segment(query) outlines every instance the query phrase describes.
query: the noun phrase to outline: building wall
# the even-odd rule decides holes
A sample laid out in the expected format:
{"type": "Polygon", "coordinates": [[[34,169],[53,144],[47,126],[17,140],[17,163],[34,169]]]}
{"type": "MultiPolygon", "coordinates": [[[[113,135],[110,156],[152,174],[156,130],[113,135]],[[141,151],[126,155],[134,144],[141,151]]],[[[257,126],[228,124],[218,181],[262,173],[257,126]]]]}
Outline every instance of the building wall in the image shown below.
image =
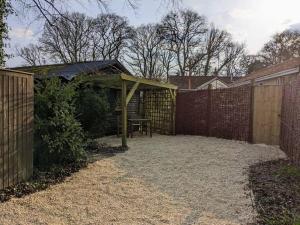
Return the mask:
{"type": "Polygon", "coordinates": [[[291,74],[293,75],[279,77],[271,79],[270,79],[263,81],[259,81],[255,83],[258,85],[281,85],[291,82],[295,81],[299,75],[300,74],[291,74]]]}
{"type": "Polygon", "coordinates": [[[215,80],[211,82],[202,87],[201,86],[198,88],[196,89],[200,90],[204,90],[208,89],[208,88],[210,84],[212,85],[212,89],[228,88],[228,86],[222,82],[218,80],[215,80]]]}

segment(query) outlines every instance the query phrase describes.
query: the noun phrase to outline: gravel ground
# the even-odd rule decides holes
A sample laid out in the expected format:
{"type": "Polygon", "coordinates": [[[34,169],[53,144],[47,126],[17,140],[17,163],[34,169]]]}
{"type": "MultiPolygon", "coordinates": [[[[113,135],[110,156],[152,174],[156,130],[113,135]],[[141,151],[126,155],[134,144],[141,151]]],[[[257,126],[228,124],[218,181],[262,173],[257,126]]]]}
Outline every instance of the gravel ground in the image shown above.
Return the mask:
{"type": "MultiPolygon", "coordinates": [[[[271,160],[285,157],[282,151],[277,147],[262,145],[253,145],[243,142],[220,139],[195,136],[165,136],[155,135],[152,139],[148,137],[141,137],[130,139],[128,144],[130,148],[126,153],[120,154],[113,158],[120,166],[120,167],[128,172],[128,176],[132,176],[140,178],[144,180],[149,184],[154,185],[164,192],[174,197],[174,199],[185,204],[191,211],[182,224],[216,225],[229,224],[243,224],[253,223],[256,215],[256,211],[252,206],[252,202],[250,196],[250,192],[246,187],[248,183],[248,170],[249,166],[258,162],[271,160]]],[[[113,138],[100,139],[100,141],[115,145],[119,144],[119,139],[113,138]]]]}
{"type": "MultiPolygon", "coordinates": [[[[285,157],[278,148],[261,145],[251,145],[241,142],[194,136],[166,136],[154,135],[154,138],[144,137],[129,139],[129,150],[111,157],[96,161],[72,176],[62,183],[51,187],[44,191],[38,192],[20,199],[15,198],[7,202],[0,204],[0,225],[23,224],[81,224],[122,225],[142,225],[155,224],[185,225],[189,224],[206,225],[242,225],[252,222],[256,213],[251,206],[250,191],[245,189],[248,179],[247,168],[251,165],[258,162],[285,157]]],[[[118,145],[120,140],[115,138],[105,138],[98,141],[118,145]]]]}
{"type": "Polygon", "coordinates": [[[188,211],[181,203],[175,202],[169,197],[156,189],[145,185],[143,181],[125,176],[125,172],[117,168],[111,159],[103,159],[92,164],[69,178],[63,183],[53,186],[47,190],[32,194],[20,199],[15,198],[7,202],[0,204],[0,225],[23,225],[34,224],[42,225],[46,224],[57,225],[87,225],[137,225],[152,224],[156,225],[165,224],[173,224],[177,225],[181,224],[188,211]]]}

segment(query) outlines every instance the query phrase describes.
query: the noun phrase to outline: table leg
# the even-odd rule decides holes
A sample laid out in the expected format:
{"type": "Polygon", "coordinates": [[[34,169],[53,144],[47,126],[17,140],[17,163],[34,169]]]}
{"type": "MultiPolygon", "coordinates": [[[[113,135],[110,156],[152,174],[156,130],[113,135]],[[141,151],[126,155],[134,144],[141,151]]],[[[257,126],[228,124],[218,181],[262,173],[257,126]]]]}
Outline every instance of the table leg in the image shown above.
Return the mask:
{"type": "Polygon", "coordinates": [[[130,122],[130,126],[131,134],[131,138],[133,138],[133,126],[132,122],[130,122]]]}

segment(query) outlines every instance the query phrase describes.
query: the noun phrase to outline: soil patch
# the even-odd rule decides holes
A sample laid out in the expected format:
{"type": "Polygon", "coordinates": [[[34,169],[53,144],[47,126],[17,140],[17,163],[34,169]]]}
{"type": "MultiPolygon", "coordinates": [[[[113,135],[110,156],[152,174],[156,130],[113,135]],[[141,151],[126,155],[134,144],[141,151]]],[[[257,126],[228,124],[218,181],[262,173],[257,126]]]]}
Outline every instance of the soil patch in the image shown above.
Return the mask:
{"type": "Polygon", "coordinates": [[[52,185],[57,184],[63,182],[66,178],[70,176],[74,173],[87,166],[87,163],[84,161],[76,163],[70,164],[64,166],[54,167],[47,171],[34,170],[32,178],[26,182],[22,182],[16,185],[0,190],[0,202],[4,202],[9,200],[13,197],[21,198],[26,195],[34,193],[38,191],[44,190],[48,188],[52,185]]]}
{"type": "Polygon", "coordinates": [[[278,160],[259,163],[250,167],[249,178],[249,185],[254,195],[255,204],[258,214],[258,224],[265,225],[300,225],[300,169],[294,166],[286,160],[278,160]]]}

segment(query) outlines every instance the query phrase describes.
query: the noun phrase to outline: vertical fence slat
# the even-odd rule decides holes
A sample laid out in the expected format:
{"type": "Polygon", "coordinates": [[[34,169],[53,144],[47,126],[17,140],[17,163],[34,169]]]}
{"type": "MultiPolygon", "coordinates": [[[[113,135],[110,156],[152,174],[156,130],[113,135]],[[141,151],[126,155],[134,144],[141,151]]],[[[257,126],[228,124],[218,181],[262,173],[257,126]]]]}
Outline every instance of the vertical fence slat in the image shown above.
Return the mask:
{"type": "Polygon", "coordinates": [[[22,159],[22,179],[26,179],[26,150],[26,129],[27,131],[26,126],[26,98],[27,100],[26,92],[26,86],[27,84],[26,80],[28,79],[23,78],[22,81],[22,118],[22,131],[23,129],[22,136],[22,153],[21,151],[22,159]]]}
{"type": "Polygon", "coordinates": [[[14,79],[13,75],[8,77],[9,81],[9,93],[8,97],[9,97],[8,105],[9,111],[8,109],[9,114],[8,117],[9,125],[9,129],[8,131],[9,135],[8,145],[9,149],[8,154],[8,174],[9,185],[13,185],[13,165],[14,161],[13,160],[13,151],[14,151],[13,147],[14,136],[13,131],[14,125],[13,127],[14,121],[13,115],[14,117],[13,110],[14,98],[13,94],[14,86],[14,79]]]}
{"type": "Polygon", "coordinates": [[[18,175],[17,177],[18,169],[18,161],[17,154],[18,156],[17,149],[17,118],[18,104],[17,106],[18,100],[18,77],[14,76],[16,77],[13,77],[13,182],[14,184],[18,183],[18,175]]]}
{"type": "Polygon", "coordinates": [[[4,82],[3,91],[4,113],[4,124],[3,139],[4,141],[3,146],[3,161],[3,181],[4,187],[10,186],[9,185],[9,140],[8,141],[9,137],[9,106],[8,102],[9,96],[9,79],[5,72],[4,74],[3,80],[4,82]]]}
{"type": "Polygon", "coordinates": [[[19,183],[22,179],[22,160],[21,156],[22,150],[22,123],[21,125],[22,119],[22,78],[18,78],[17,81],[17,88],[18,86],[17,93],[17,134],[17,169],[17,177],[19,183]]]}
{"type": "Polygon", "coordinates": [[[3,110],[4,112],[3,106],[4,108],[4,100],[3,96],[4,90],[4,76],[0,76],[0,189],[4,187],[3,178],[4,173],[3,168],[4,159],[3,161],[4,148],[4,114],[3,110]]]}
{"type": "Polygon", "coordinates": [[[33,150],[32,152],[33,146],[33,140],[34,118],[34,111],[33,113],[34,107],[34,96],[33,85],[34,85],[33,81],[33,77],[28,77],[28,100],[29,100],[28,105],[28,109],[27,107],[28,113],[27,111],[28,119],[28,126],[29,124],[28,131],[28,137],[29,143],[27,148],[28,162],[28,171],[27,178],[28,178],[32,175],[33,171],[33,150]]]}

